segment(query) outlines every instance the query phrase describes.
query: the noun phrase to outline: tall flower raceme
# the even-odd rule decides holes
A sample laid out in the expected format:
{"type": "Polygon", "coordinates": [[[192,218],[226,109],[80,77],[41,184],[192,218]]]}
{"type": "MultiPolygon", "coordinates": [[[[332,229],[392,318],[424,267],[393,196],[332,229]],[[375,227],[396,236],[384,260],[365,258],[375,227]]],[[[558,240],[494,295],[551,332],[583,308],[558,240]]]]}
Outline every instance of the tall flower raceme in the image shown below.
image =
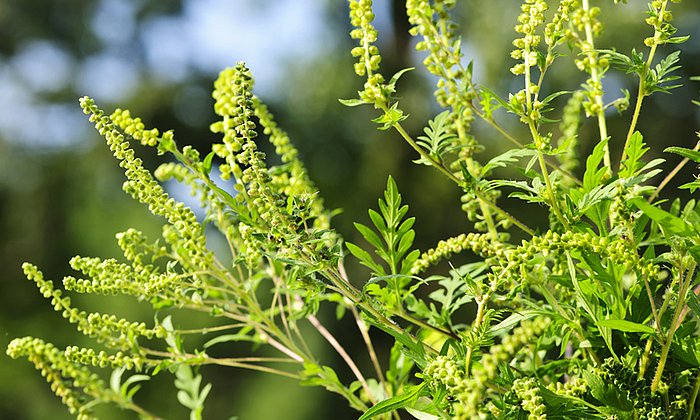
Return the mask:
{"type": "MultiPolygon", "coordinates": [[[[698,148],[669,147],[667,151],[685,158],[659,182],[661,159],[648,159],[652,146],[637,129],[644,98],[657,92],[672,92],[680,58],[676,51],[660,59],[658,46],[683,42],[673,26],[672,1],[652,0],[646,22],[654,33],[642,40],[650,50],[627,55],[597,41],[606,26],[606,6],[587,0],[523,0],[515,23],[511,70],[520,86],[506,98],[474,81],[471,66],[463,63],[459,28],[451,15],[458,3],[446,0],[407,0],[405,10],[428,72],[437,77],[436,102],[441,109],[416,139],[401,123],[410,116],[399,107],[396,83],[406,68],[387,80],[383,76],[372,0],[349,0],[355,73],[365,80],[357,98],[341,101],[348,105],[371,104],[380,114],[374,121],[382,130],[394,130],[419,156],[414,162],[437,169],[463,194],[462,205],[475,231],[458,231],[422,253],[412,245],[420,227],[391,176],[368,221],[354,224],[366,243],[346,243],[330,227],[331,217],[289,138],[254,92],[252,74],[242,63],[221,72],[212,92],[218,119],[210,129],[222,137],[205,156],[190,146],[178,147],[173,132],[149,129],[126,109],[108,116],[87,97],[80,103],[126,172],[125,191],[165,221],[161,240],[152,240],[133,228],[116,235],[124,260],[77,256],[69,264],[79,275],[65,277],[60,291],[31,263],[23,266],[26,275],[59,313],[98,345],[60,349],[38,338],[15,338],[6,351],[12,358],[28,357],[73,414],[91,419],[94,405],[108,403],[150,419],[157,416],[134,402],[133,395],[142,382],[166,370],[173,373],[179,400],[195,419],[202,417],[211,386],[196,369],[203,365],[235,367],[284,376],[337,393],[364,418],[398,418],[400,409],[417,418],[639,419],[696,418],[700,380],[698,263],[700,259],[700,213],[695,200],[657,201],[660,192],[689,160],[700,162],[698,148]],[[172,313],[149,324],[77,308],[65,292],[131,296],[172,313]],[[631,95],[604,104],[603,76],[617,68],[637,77],[638,88],[626,137],[608,135],[606,108],[626,111],[631,95]],[[335,334],[315,315],[323,305],[352,316],[367,355],[352,354],[343,344],[347,337],[335,334]],[[475,153],[486,148],[471,132],[471,124],[479,119],[515,147],[485,162],[475,153]],[[569,59],[584,75],[565,91],[546,91],[553,62],[569,59]],[[234,341],[255,342],[276,352],[272,356],[212,357],[209,348],[234,341]],[[173,179],[190,187],[207,214],[202,222],[193,211],[170,197],[157,180],[173,179]],[[348,380],[333,367],[320,364],[307,341],[313,330],[335,350],[353,379],[348,380]],[[128,142],[135,141],[175,157],[150,174],[128,142]],[[538,224],[524,212],[514,215],[504,210],[506,200],[519,200],[549,214],[547,225],[538,224]],[[184,310],[209,314],[212,321],[195,328],[177,328],[184,310]],[[382,360],[370,333],[373,328],[395,338],[388,357],[382,360]],[[217,229],[225,240],[229,253],[210,250],[205,223],[217,229]],[[343,264],[353,257],[370,270],[367,278],[349,278],[343,264]],[[258,142],[267,137],[281,163],[270,165],[258,142]],[[518,176],[498,179],[496,168],[516,167],[518,176]],[[594,149],[582,157],[577,144],[590,136],[594,149]],[[621,161],[614,164],[610,144],[625,145],[621,161]],[[455,254],[470,253],[475,261],[457,266],[455,254]],[[109,382],[91,369],[112,369],[109,382]],[[513,125],[523,124],[522,134],[514,134],[513,125]],[[556,98],[568,96],[558,110],[556,98]],[[212,178],[217,171],[226,184],[212,178]]],[[[693,193],[700,187],[696,180],[681,187],[693,193]]]]}

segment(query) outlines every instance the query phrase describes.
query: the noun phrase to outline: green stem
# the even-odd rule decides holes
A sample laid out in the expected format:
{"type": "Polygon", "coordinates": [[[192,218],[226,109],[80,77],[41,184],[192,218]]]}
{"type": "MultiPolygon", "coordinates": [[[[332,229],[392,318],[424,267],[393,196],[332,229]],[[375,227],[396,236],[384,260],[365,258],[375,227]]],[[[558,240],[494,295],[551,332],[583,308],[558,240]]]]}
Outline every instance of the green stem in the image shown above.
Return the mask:
{"type": "Polygon", "coordinates": [[[366,380],[354,361],[337,340],[320,322],[314,315],[309,315],[307,318],[314,327],[326,340],[332,346],[345,362],[362,386],[372,404],[376,404],[376,400],[374,398],[371,390],[366,380]]]}
{"type": "Polygon", "coordinates": [[[551,201],[551,206],[558,219],[568,228],[568,223],[564,218],[559,208],[549,176],[545,160],[541,149],[543,145],[541,136],[538,131],[532,116],[534,110],[533,105],[533,100],[531,90],[532,86],[530,66],[530,49],[528,45],[524,52],[525,82],[526,113],[523,117],[527,120],[531,135],[537,149],[538,160],[545,183],[547,191],[551,201]]]}
{"type": "Polygon", "coordinates": [[[697,399],[698,393],[700,390],[700,375],[699,373],[696,379],[693,391],[690,402],[689,401],[688,415],[687,419],[690,420],[695,417],[693,417],[693,415],[695,403],[697,399]]]}
{"type": "MultiPolygon", "coordinates": [[[[683,158],[676,166],[662,181],[654,191],[652,195],[648,199],[649,203],[653,202],[658,196],[660,192],[677,174],[690,160],[687,158],[683,158]]],[[[697,152],[700,148],[700,141],[698,141],[692,150],[697,152]]]]}
{"type": "Polygon", "coordinates": [[[393,315],[397,316],[419,327],[426,329],[431,330],[445,336],[455,339],[459,339],[459,336],[453,332],[430,324],[426,322],[412,316],[404,312],[398,311],[392,311],[393,315]]]}
{"type": "MultiPolygon", "coordinates": [[[[654,378],[653,378],[651,386],[651,391],[654,392],[658,389],[668,356],[673,339],[673,336],[679,325],[678,324],[685,305],[685,298],[692,281],[692,276],[695,270],[695,263],[693,263],[687,271],[686,279],[679,285],[678,299],[670,327],[667,334],[654,378]]],[[[682,265],[679,269],[679,273],[684,272],[682,265]]]]}
{"type": "Polygon", "coordinates": [[[644,350],[640,359],[640,368],[638,376],[640,380],[644,378],[648,366],[651,359],[650,355],[654,339],[651,337],[647,339],[647,341],[644,350]]]}
{"type": "Polygon", "coordinates": [[[567,230],[569,229],[569,224],[566,218],[564,218],[555,195],[554,191],[549,175],[544,159],[542,152],[538,150],[538,159],[547,190],[549,196],[551,201],[553,211],[554,211],[556,216],[562,223],[567,230]]]}
{"type": "Polygon", "coordinates": [[[569,225],[568,221],[564,217],[559,207],[549,175],[542,151],[541,150],[541,137],[538,132],[533,121],[528,117],[529,123],[529,128],[537,149],[538,160],[549,198],[551,202],[551,207],[555,214],[557,219],[561,221],[564,227],[568,229],[569,225]]]}
{"type": "MultiPolygon", "coordinates": [[[[483,296],[475,299],[477,303],[477,313],[471,329],[472,332],[476,332],[482,325],[486,311],[487,306],[491,296],[496,291],[500,276],[496,277],[493,277],[489,285],[489,288],[483,296]]],[[[467,347],[467,351],[465,357],[465,371],[468,377],[470,373],[470,366],[475,345],[471,344],[467,347]]],[[[503,269],[502,273],[507,273],[515,263],[511,263],[503,269]]]]}
{"type": "MultiPolygon", "coordinates": [[[[650,48],[649,56],[640,76],[640,81],[634,111],[620,160],[620,164],[625,160],[628,144],[635,131],[642,105],[643,100],[646,95],[646,77],[648,72],[651,67],[655,54],[657,48],[659,44],[656,40],[659,33],[661,23],[655,24],[654,41],[650,48]]],[[[665,12],[668,0],[663,0],[659,15],[662,16],[665,12]]]]}
{"type": "MultiPolygon", "coordinates": [[[[602,91],[600,91],[602,84],[602,75],[599,71],[597,61],[598,54],[595,50],[593,32],[590,19],[585,19],[585,25],[586,43],[590,49],[585,52],[589,61],[591,72],[591,79],[595,85],[594,88],[594,100],[596,107],[596,114],[598,122],[600,141],[604,141],[608,137],[602,91]]],[[[604,163],[609,172],[611,172],[611,163],[609,145],[606,143],[604,147],[604,163]]],[[[590,10],[589,0],[582,0],[582,6],[584,13],[588,14],[590,10]]]]}
{"type": "MultiPolygon", "coordinates": [[[[490,297],[490,293],[487,293],[482,299],[477,302],[477,313],[472,328],[472,332],[473,332],[480,328],[483,321],[485,310],[486,305],[490,297]]],[[[468,377],[470,373],[470,367],[474,346],[470,344],[467,348],[465,359],[465,371],[468,377]]]]}

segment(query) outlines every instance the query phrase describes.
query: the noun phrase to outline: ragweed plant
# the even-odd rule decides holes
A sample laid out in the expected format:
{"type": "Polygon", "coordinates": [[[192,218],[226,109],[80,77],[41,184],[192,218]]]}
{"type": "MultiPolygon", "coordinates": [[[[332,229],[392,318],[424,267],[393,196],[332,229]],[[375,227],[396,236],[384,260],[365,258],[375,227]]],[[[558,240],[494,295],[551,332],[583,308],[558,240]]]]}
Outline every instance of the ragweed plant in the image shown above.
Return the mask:
{"type": "MultiPolygon", "coordinates": [[[[284,376],[340,394],[363,418],[398,418],[400,409],[419,419],[461,418],[698,419],[697,398],[700,387],[700,337],[696,326],[700,311],[700,211],[695,200],[658,200],[659,193],[688,161],[700,162],[699,148],[667,147],[669,161],[682,160],[659,181],[663,159],[648,159],[653,142],[637,129],[644,98],[675,89],[681,55],[668,46],[686,41],[673,27],[672,0],[650,1],[644,50],[625,53],[599,42],[606,16],[589,0],[524,0],[515,23],[511,72],[520,80],[516,90],[503,96],[474,80],[471,64],[465,64],[457,25],[451,18],[452,0],[407,0],[405,9],[427,71],[436,77],[435,100],[441,109],[416,138],[402,124],[410,114],[399,105],[396,85],[407,68],[388,78],[383,76],[371,0],[349,0],[355,73],[365,80],[357,98],[341,100],[348,106],[371,105],[377,112],[378,129],[393,131],[417,152],[416,163],[437,169],[462,193],[462,207],[474,229],[442,240],[424,253],[414,248],[415,229],[421,229],[391,176],[378,203],[356,227],[366,243],[346,243],[331,227],[331,217],[288,137],[253,90],[253,77],[243,63],[222,71],[214,86],[215,112],[220,118],[210,128],[222,137],[204,157],[190,146],[179,147],[172,132],[146,128],[142,120],[121,109],[108,115],[88,97],[80,104],[125,171],[124,190],[165,220],[162,238],[154,241],[133,228],[116,235],[124,260],[75,257],[70,264],[82,277],[67,276],[62,280],[65,291],[107,295],[122,294],[150,303],[156,312],[152,325],[81,310],[33,265],[24,264],[24,272],[63,317],[96,342],[94,347],[60,349],[35,337],[15,338],[6,351],[12,358],[28,357],[73,414],[90,419],[94,405],[108,403],[150,419],[158,416],[133,401],[134,392],[154,375],[172,372],[179,402],[190,410],[192,419],[201,418],[211,388],[196,368],[205,365],[236,367],[284,376]],[[315,315],[324,304],[353,316],[370,362],[362,367],[315,315]],[[348,383],[317,360],[302,330],[310,325],[336,350],[356,379],[348,383]],[[470,130],[479,120],[514,147],[490,160],[479,160],[478,153],[486,148],[470,130]],[[171,179],[184,183],[199,197],[207,216],[199,221],[192,210],[171,198],[158,181],[171,179]],[[554,62],[571,60],[582,76],[566,90],[548,92],[546,81],[554,62]],[[618,70],[634,76],[639,90],[604,104],[605,75],[618,70]],[[228,342],[252,342],[277,352],[276,356],[219,357],[208,349],[228,342]],[[177,159],[149,173],[129,142],[138,142],[177,159]],[[503,209],[510,200],[537,205],[549,215],[545,226],[503,209]],[[612,136],[608,130],[609,107],[624,113],[633,99],[626,135],[612,136]],[[395,338],[388,360],[380,360],[368,332],[373,327],[395,338]],[[207,313],[213,321],[198,328],[179,328],[177,319],[190,311],[207,313]],[[367,278],[348,279],[343,261],[353,257],[370,270],[367,278]],[[215,254],[208,246],[207,225],[224,236],[228,252],[215,254]],[[258,144],[265,137],[273,146],[281,164],[271,165],[258,144]],[[458,253],[473,253],[477,261],[457,266],[445,263],[458,253]],[[592,136],[592,153],[581,156],[578,145],[583,136],[592,136]],[[518,178],[498,178],[496,169],[517,168],[518,178]],[[111,368],[110,381],[99,376],[93,368],[111,368]],[[203,345],[192,345],[190,335],[208,336],[203,345]],[[594,135],[581,127],[594,124],[594,135]],[[216,172],[230,185],[213,179],[216,172]],[[618,160],[610,151],[622,149],[618,160]]],[[[697,180],[679,187],[693,193],[700,187],[697,180]]]]}

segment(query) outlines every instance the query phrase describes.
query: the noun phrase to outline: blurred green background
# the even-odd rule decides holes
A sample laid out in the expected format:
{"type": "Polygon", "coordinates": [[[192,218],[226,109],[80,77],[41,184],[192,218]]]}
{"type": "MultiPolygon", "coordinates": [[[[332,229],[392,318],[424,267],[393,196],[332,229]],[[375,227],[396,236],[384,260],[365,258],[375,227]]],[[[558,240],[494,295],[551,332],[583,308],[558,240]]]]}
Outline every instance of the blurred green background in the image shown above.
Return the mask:
{"type": "MultiPolygon", "coordinates": [[[[344,108],[336,99],[353,97],[363,82],[353,74],[346,1],[329,0],[133,0],[1,0],[0,5],[0,267],[0,347],[4,349],[11,338],[27,335],[39,336],[58,345],[90,345],[52,309],[20,271],[23,260],[37,264],[56,283],[71,270],[67,261],[74,255],[120,257],[113,235],[132,226],[157,235],[161,222],[121,192],[122,174],[105,146],[80,111],[76,99],[89,94],[105,109],[128,108],[151,126],[174,130],[180,145],[191,144],[204,152],[216,138],[207,128],[214,119],[210,89],[219,70],[244,59],[256,78],[256,92],[267,102],[281,126],[290,133],[329,207],[343,209],[334,226],[350,241],[361,242],[352,228],[352,221],[366,222],[366,208],[375,206],[389,173],[394,176],[416,222],[417,246],[425,250],[440,239],[470,230],[470,225],[459,209],[459,191],[431,169],[410,164],[415,155],[394,132],[379,132],[369,120],[376,115],[368,108],[344,108]]],[[[205,379],[214,383],[205,418],[275,419],[354,418],[358,415],[345,407],[342,400],[319,389],[298,387],[295,382],[231,369],[204,369],[205,379]]],[[[667,145],[694,146],[700,114],[690,101],[698,98],[698,84],[687,79],[700,73],[700,4],[694,0],[672,5],[680,35],[691,34],[691,40],[682,45],[682,87],[672,96],[659,94],[647,102],[639,126],[657,157],[667,145]]],[[[463,27],[465,60],[474,60],[475,79],[505,97],[523,82],[511,75],[510,42],[516,36],[512,29],[519,9],[513,0],[460,1],[454,17],[463,27]]],[[[13,361],[0,354],[0,419],[62,419],[70,416],[27,360],[13,361]]],[[[402,1],[378,0],[376,6],[384,75],[419,64],[423,57],[414,52],[402,1]]],[[[607,29],[597,46],[628,52],[633,48],[644,50],[642,41],[651,31],[643,22],[645,3],[631,0],[629,5],[612,6],[612,1],[599,2],[607,29]]],[[[420,70],[405,75],[399,84],[402,107],[412,115],[405,125],[416,137],[428,119],[438,112],[431,95],[433,79],[420,70]]],[[[142,389],[139,400],[167,418],[186,418],[187,412],[177,404],[171,378],[163,373],[142,389]]],[[[111,311],[137,319],[153,319],[149,309],[124,299],[77,297],[75,302],[88,310],[111,311]]],[[[551,72],[546,90],[576,89],[584,78],[564,59],[551,72]]],[[[473,129],[486,148],[484,159],[509,149],[509,145],[489,128],[477,123],[473,129]]],[[[619,156],[620,136],[624,136],[630,115],[609,114],[614,156],[619,156]]],[[[611,70],[605,84],[613,96],[622,88],[635,92],[635,79],[611,70]]],[[[358,339],[348,322],[333,325],[342,343],[353,349],[358,339]]],[[[537,207],[512,202],[510,210],[543,225],[537,207]]],[[[597,131],[590,123],[583,129],[580,148],[585,155],[592,147],[597,131]]],[[[692,178],[694,168],[689,168],[665,192],[667,198],[678,194],[673,187],[692,178]]],[[[359,284],[368,274],[351,260],[347,265],[359,284]]],[[[518,136],[517,120],[503,114],[498,118],[518,136]]],[[[104,419],[134,418],[113,410],[100,413],[104,419]]],[[[330,351],[318,357],[328,364],[339,365],[330,351]]],[[[160,158],[146,153],[147,166],[156,167],[160,158]]],[[[177,197],[188,198],[177,187],[167,186],[177,197]]],[[[388,340],[376,335],[385,356],[388,340]]],[[[344,380],[351,377],[339,367],[344,380]]],[[[678,160],[668,155],[670,166],[678,160]]]]}

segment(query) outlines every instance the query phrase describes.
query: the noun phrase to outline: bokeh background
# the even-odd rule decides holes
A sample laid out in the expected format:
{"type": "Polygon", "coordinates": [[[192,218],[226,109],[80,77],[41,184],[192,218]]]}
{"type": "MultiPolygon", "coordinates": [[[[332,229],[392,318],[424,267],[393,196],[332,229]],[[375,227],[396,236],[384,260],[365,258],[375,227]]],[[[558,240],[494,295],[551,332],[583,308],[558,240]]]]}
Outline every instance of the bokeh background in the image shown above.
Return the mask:
{"type": "MultiPolygon", "coordinates": [[[[39,336],[58,345],[90,345],[50,307],[21,273],[20,264],[27,259],[40,266],[48,278],[58,281],[71,270],[67,263],[72,255],[119,257],[113,234],[133,226],[157,236],[161,222],[121,191],[123,176],[104,144],[79,110],[77,98],[90,94],[104,109],[129,108],[151,126],[175,130],[179,144],[192,144],[203,152],[216,138],[207,128],[214,119],[210,90],[218,71],[243,59],[256,77],[256,92],[271,108],[281,126],[290,133],[329,207],[343,209],[334,225],[348,240],[361,242],[352,228],[352,221],[366,222],[366,208],[374,207],[389,174],[393,175],[416,220],[417,246],[425,250],[440,239],[470,230],[470,225],[459,209],[459,191],[433,170],[411,164],[414,154],[395,133],[378,131],[369,120],[375,116],[370,108],[344,108],[336,99],[353,97],[362,83],[353,73],[346,2],[333,0],[1,0],[0,5],[0,305],[0,349],[14,337],[28,335],[39,336]]],[[[357,414],[346,409],[342,400],[320,389],[299,387],[292,381],[227,369],[204,369],[205,379],[214,383],[204,418],[274,419],[357,418],[357,414]]],[[[694,146],[700,123],[699,108],[692,105],[700,87],[688,77],[700,74],[700,3],[688,0],[672,7],[680,34],[692,35],[690,41],[677,47],[682,50],[681,88],[672,96],[659,94],[647,102],[639,126],[657,157],[666,145],[694,146]]],[[[504,96],[519,89],[521,81],[510,74],[510,44],[518,8],[513,0],[466,0],[459,3],[455,15],[464,37],[465,60],[474,60],[475,80],[504,96]]],[[[70,417],[38,373],[25,360],[13,361],[0,353],[0,419],[61,419],[70,417]]],[[[413,50],[402,1],[378,0],[376,7],[384,74],[389,75],[405,67],[418,65],[423,58],[413,50]]],[[[608,0],[599,2],[607,29],[597,46],[644,50],[641,40],[651,32],[643,22],[646,5],[637,0],[616,7],[608,0]]],[[[431,96],[433,79],[419,69],[404,76],[399,84],[402,105],[411,115],[405,126],[417,136],[427,120],[439,112],[431,96]]],[[[187,413],[176,401],[171,377],[161,374],[141,391],[139,400],[167,418],[186,418],[187,413]]],[[[112,311],[137,319],[153,319],[149,309],[123,299],[77,297],[76,302],[89,310],[112,311]]],[[[583,79],[570,62],[554,66],[546,90],[576,89],[583,79]]],[[[474,131],[487,147],[484,159],[509,149],[509,144],[488,128],[476,123],[474,131]]],[[[619,156],[620,139],[625,133],[630,114],[609,114],[614,156],[619,156]]],[[[620,88],[635,92],[635,79],[611,70],[605,82],[613,100],[620,88]]],[[[536,206],[506,203],[524,219],[544,224],[536,206]]],[[[357,339],[349,324],[334,324],[342,342],[352,349],[357,339]]],[[[598,131],[588,123],[581,135],[581,153],[588,153],[598,131]]],[[[672,187],[692,178],[694,168],[690,167],[665,192],[668,199],[680,194],[672,187]]],[[[368,274],[351,260],[348,265],[359,284],[368,274]]],[[[516,119],[502,113],[499,119],[519,135],[516,119]]],[[[135,418],[113,410],[101,413],[105,419],[135,418]]],[[[156,167],[161,157],[143,155],[148,167],[156,167]]],[[[318,356],[326,363],[335,364],[332,352],[318,356]]],[[[167,185],[172,194],[187,199],[177,186],[167,185]]],[[[678,160],[666,155],[671,166],[678,160]]]]}

